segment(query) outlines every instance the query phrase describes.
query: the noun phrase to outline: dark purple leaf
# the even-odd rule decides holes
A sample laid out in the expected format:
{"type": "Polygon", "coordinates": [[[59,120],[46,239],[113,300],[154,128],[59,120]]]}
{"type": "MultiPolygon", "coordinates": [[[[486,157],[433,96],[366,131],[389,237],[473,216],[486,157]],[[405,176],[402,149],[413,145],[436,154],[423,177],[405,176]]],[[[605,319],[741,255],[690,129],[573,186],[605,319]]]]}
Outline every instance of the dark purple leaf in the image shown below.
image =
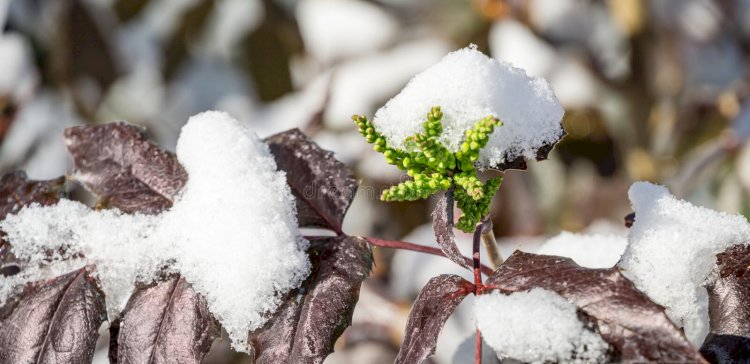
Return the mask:
{"type": "Polygon", "coordinates": [[[617,268],[603,269],[591,269],[580,267],[568,258],[530,254],[517,251],[486,281],[488,286],[506,292],[524,291],[538,287],[556,292],[577,306],[580,310],[593,319],[602,338],[618,351],[620,361],[631,362],[705,362],[698,352],[689,343],[682,332],[666,316],[662,307],[654,303],[621,274],[617,268]]]}
{"type": "Polygon", "coordinates": [[[75,163],[77,178],[82,182],[94,193],[100,197],[99,203],[105,206],[114,207],[126,212],[157,213],[171,206],[175,195],[181,190],[187,179],[186,173],[173,154],[166,152],[148,140],[141,128],[121,122],[101,125],[92,125],[71,127],[65,130],[65,141],[75,163]]]}
{"type": "Polygon", "coordinates": [[[28,285],[18,298],[7,305],[0,314],[0,363],[90,363],[93,357],[95,346],[98,336],[98,329],[106,317],[104,297],[86,268],[84,268],[45,282],[38,282],[28,285]]]}
{"type": "MultiPolygon", "coordinates": [[[[28,180],[26,174],[22,171],[18,171],[8,173],[0,177],[0,221],[9,214],[18,212],[22,207],[33,203],[37,203],[45,206],[57,203],[63,194],[65,182],[65,177],[61,177],[52,180],[40,181],[28,180]]],[[[12,264],[10,254],[6,254],[10,248],[9,244],[3,240],[4,233],[0,230],[0,268],[4,275],[12,275],[7,273],[17,272],[15,266],[6,267],[6,264],[12,264]]]]}
{"type": "Polygon", "coordinates": [[[327,228],[341,234],[341,226],[345,215],[357,190],[358,183],[346,165],[335,159],[333,153],[322,149],[318,145],[311,141],[297,128],[271,136],[265,140],[275,158],[278,168],[286,172],[287,182],[290,186],[297,204],[298,222],[301,227],[318,227],[327,228]]]}
{"type": "Polygon", "coordinates": [[[204,298],[196,293],[186,281],[179,276],[173,276],[168,279],[154,284],[138,286],[127,304],[120,317],[111,327],[110,362],[117,363],[200,363],[214,340],[219,334],[219,326],[209,312],[204,298]]]}
{"type": "Polygon", "coordinates": [[[710,333],[704,342],[701,348],[701,354],[705,357],[708,362],[713,363],[727,364],[734,363],[750,363],[750,338],[744,336],[716,334],[710,333]]]}
{"type": "Polygon", "coordinates": [[[736,245],[717,255],[716,281],[707,287],[709,298],[710,334],[701,348],[701,353],[712,363],[750,362],[750,246],[736,245]]]}
{"type": "Polygon", "coordinates": [[[283,304],[264,327],[250,333],[249,342],[255,351],[256,362],[260,364],[267,363],[279,364],[288,363],[322,363],[326,356],[332,352],[335,341],[350,323],[354,307],[357,302],[362,281],[369,275],[372,264],[372,255],[369,244],[362,238],[341,236],[314,241],[309,251],[313,266],[312,273],[299,289],[290,293],[283,304]]]}
{"type": "Polygon", "coordinates": [[[434,353],[439,333],[448,318],[463,299],[467,295],[473,291],[475,285],[458,276],[445,274],[433,278],[425,285],[417,297],[412,307],[406,327],[405,337],[395,363],[410,364],[418,364],[434,353]]]}
{"type": "MultiPolygon", "coordinates": [[[[510,169],[527,170],[527,161],[525,156],[515,154],[509,151],[504,157],[505,162],[491,167],[493,169],[502,171],[510,169]]],[[[546,160],[549,153],[554,147],[566,134],[564,130],[559,139],[553,142],[545,144],[536,150],[535,160],[538,161],[546,160]]]]}
{"type": "Polygon", "coordinates": [[[469,267],[466,260],[461,253],[458,248],[455,241],[453,227],[453,190],[448,190],[440,197],[432,215],[433,219],[433,228],[438,245],[448,258],[457,264],[464,267],[469,267]]]}

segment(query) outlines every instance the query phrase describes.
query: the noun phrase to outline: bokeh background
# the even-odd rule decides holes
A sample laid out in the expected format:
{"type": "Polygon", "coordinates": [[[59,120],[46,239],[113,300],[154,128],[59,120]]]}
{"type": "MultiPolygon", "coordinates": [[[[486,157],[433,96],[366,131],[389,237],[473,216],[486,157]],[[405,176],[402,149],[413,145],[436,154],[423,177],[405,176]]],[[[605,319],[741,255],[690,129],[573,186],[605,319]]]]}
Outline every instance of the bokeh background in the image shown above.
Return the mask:
{"type": "MultiPolygon", "coordinates": [[[[62,130],[70,125],[124,120],[144,126],[155,141],[172,150],[188,116],[210,109],[226,110],[264,137],[296,126],[349,165],[362,183],[345,223],[346,233],[432,244],[429,214],[434,201],[384,204],[376,199],[379,191],[403,178],[359,137],[350,118],[351,114],[371,115],[419,72],[440,60],[446,53],[473,43],[487,54],[549,81],[566,110],[563,122],[567,135],[544,162],[530,163],[528,171],[509,171],[491,212],[503,255],[517,248],[532,251],[546,238],[564,230],[625,234],[622,219],[630,210],[626,192],[632,181],[647,180],[667,185],[675,195],[714,209],[747,215],[750,211],[750,109],[748,69],[750,50],[750,0],[225,0],[0,0],[0,173],[22,168],[34,179],[52,178],[69,172],[72,166],[62,140],[62,130]]],[[[376,269],[364,286],[353,324],[344,334],[328,363],[391,363],[397,351],[411,300],[431,275],[459,271],[444,259],[376,249],[376,269]]],[[[434,363],[468,362],[474,350],[465,340],[474,330],[469,299],[443,329],[434,363]]],[[[249,357],[229,352],[226,340],[219,340],[205,362],[210,363],[250,363],[249,357]]],[[[96,362],[106,362],[106,339],[101,340],[96,362]]],[[[73,182],[70,195],[86,197],[73,182]]]]}

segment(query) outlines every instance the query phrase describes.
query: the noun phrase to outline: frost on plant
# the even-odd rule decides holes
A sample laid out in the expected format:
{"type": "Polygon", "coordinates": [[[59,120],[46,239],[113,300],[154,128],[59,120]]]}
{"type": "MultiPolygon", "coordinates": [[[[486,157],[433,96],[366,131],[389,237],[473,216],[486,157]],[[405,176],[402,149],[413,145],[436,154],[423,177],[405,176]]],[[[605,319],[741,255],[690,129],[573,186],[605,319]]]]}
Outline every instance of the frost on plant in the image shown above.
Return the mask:
{"type": "Polygon", "coordinates": [[[177,148],[177,157],[189,175],[187,184],[171,208],[158,215],[124,214],[117,209],[93,211],[81,203],[64,200],[50,207],[35,206],[24,209],[0,223],[0,228],[7,233],[15,255],[30,262],[46,262],[39,265],[29,265],[19,274],[3,281],[0,290],[3,300],[11,294],[12,285],[55,276],[86,265],[97,265],[95,272],[107,297],[108,312],[113,316],[122,309],[137,282],[150,282],[165,272],[179,272],[206,298],[209,308],[229,334],[236,349],[244,351],[247,332],[260,327],[281,302],[281,296],[301,283],[311,270],[305,250],[307,243],[298,232],[293,199],[283,172],[279,172],[267,146],[253,133],[224,113],[207,112],[192,117],[182,131],[177,148]]]}
{"type": "Polygon", "coordinates": [[[535,288],[528,291],[507,295],[497,292],[482,295],[477,298],[474,309],[478,327],[486,343],[494,349],[501,358],[512,358],[523,362],[536,363],[556,362],[577,363],[603,362],[609,345],[579,318],[576,306],[566,300],[555,292],[539,288],[535,288]]]}
{"type": "Polygon", "coordinates": [[[710,274],[716,263],[716,255],[734,245],[745,244],[750,240],[750,225],[743,216],[724,213],[696,206],[676,198],[664,187],[644,182],[637,182],[630,187],[629,195],[636,217],[629,234],[629,243],[619,265],[625,275],[633,281],[636,286],[647,294],[657,303],[667,307],[667,313],[677,326],[684,327],[686,336],[696,345],[700,345],[708,331],[708,300],[704,286],[711,280],[710,274]]]}

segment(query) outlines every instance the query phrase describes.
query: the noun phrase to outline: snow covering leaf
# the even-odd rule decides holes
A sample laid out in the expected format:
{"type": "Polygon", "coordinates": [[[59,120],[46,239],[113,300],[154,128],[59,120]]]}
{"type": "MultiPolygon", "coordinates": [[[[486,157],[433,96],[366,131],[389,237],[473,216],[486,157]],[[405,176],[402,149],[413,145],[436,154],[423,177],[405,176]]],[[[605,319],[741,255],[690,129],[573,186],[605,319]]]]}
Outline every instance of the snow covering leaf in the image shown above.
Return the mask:
{"type": "Polygon", "coordinates": [[[433,227],[437,243],[445,254],[450,260],[463,267],[468,267],[468,263],[459,250],[456,244],[453,228],[453,190],[448,190],[439,199],[435,209],[432,214],[433,220],[433,227]]]}
{"type": "Polygon", "coordinates": [[[66,145],[74,160],[77,178],[100,198],[100,204],[110,207],[115,207],[125,212],[157,213],[171,206],[174,195],[180,191],[187,179],[187,174],[174,155],[163,150],[148,140],[141,128],[121,122],[107,124],[70,127],[64,131],[66,145]]]}
{"type": "Polygon", "coordinates": [[[617,350],[620,357],[618,361],[633,362],[705,362],[698,352],[692,347],[683,334],[669,319],[664,312],[664,308],[654,303],[615,268],[605,269],[591,269],[580,267],[568,258],[532,254],[516,251],[506,262],[489,277],[486,283],[489,287],[506,292],[524,291],[537,287],[556,292],[578,307],[593,319],[602,338],[617,350]]]}
{"type": "Polygon", "coordinates": [[[750,360],[750,245],[736,245],[717,255],[716,281],[707,286],[709,298],[710,333],[701,349],[701,353],[712,363],[729,363],[739,359],[750,360]]]}
{"type": "Polygon", "coordinates": [[[340,233],[342,222],[356,192],[358,185],[357,181],[345,164],[335,159],[333,153],[322,149],[315,143],[310,140],[298,129],[293,129],[269,137],[265,140],[275,158],[279,170],[286,171],[286,177],[296,201],[299,227],[321,227],[331,229],[340,233]]]}
{"type": "Polygon", "coordinates": [[[526,363],[561,363],[582,364],[612,362],[610,357],[611,348],[594,329],[595,325],[591,318],[581,312],[579,308],[555,292],[539,288],[532,288],[531,290],[507,294],[497,291],[481,294],[474,302],[474,314],[477,329],[481,332],[482,338],[500,358],[510,358],[526,363]]]}
{"type": "Polygon", "coordinates": [[[181,363],[200,363],[216,337],[220,334],[219,326],[208,310],[205,298],[197,294],[182,276],[176,275],[158,283],[138,286],[119,318],[110,327],[111,338],[110,355],[110,363],[170,363],[176,360],[181,363]]]}
{"type": "Polygon", "coordinates": [[[100,326],[106,318],[104,296],[85,267],[49,281],[41,281],[28,285],[18,299],[10,302],[0,310],[0,363],[86,363],[92,360],[100,326]]]}
{"type": "Polygon", "coordinates": [[[434,354],[438,336],[447,319],[466,296],[473,291],[473,284],[456,275],[443,274],[432,278],[423,288],[417,297],[409,315],[404,340],[395,363],[409,364],[422,362],[430,355],[434,354]]]}
{"type": "Polygon", "coordinates": [[[350,324],[354,307],[357,302],[362,281],[369,275],[372,265],[372,254],[369,244],[362,238],[341,236],[312,241],[309,250],[312,272],[300,288],[289,293],[282,304],[265,326],[250,333],[249,342],[254,350],[257,363],[322,363],[326,356],[332,352],[335,341],[350,324]]]}
{"type": "MultiPolygon", "coordinates": [[[[34,203],[46,206],[54,204],[58,202],[64,192],[65,178],[61,177],[52,180],[40,181],[28,180],[26,174],[22,171],[16,171],[5,174],[0,179],[0,220],[2,220],[9,214],[17,212],[24,206],[34,203]]],[[[11,272],[17,272],[17,267],[13,266],[9,267],[4,266],[12,260],[9,254],[5,254],[10,250],[10,245],[3,240],[4,233],[0,230],[0,269],[3,275],[12,275],[11,272]]]]}

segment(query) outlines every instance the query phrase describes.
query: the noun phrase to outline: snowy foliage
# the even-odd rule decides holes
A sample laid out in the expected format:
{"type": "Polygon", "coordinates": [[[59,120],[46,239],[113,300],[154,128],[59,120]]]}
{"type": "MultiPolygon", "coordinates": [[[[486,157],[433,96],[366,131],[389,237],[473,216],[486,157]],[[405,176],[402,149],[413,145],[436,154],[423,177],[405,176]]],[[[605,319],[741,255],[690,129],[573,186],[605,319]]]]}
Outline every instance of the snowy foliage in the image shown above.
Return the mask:
{"type": "Polygon", "coordinates": [[[401,148],[405,138],[422,130],[425,115],[434,106],[440,106],[443,113],[443,143],[454,152],[459,146],[465,131],[478,121],[488,116],[499,118],[504,124],[493,133],[487,145],[480,153],[479,166],[491,166],[510,161],[520,156],[533,160],[536,156],[536,150],[546,145],[554,144],[563,133],[561,122],[564,111],[547,82],[543,79],[531,78],[522,70],[489,58],[474,47],[469,47],[448,54],[440,62],[414,77],[402,91],[377,111],[373,123],[394,147],[401,148]]]}
{"type": "Polygon", "coordinates": [[[745,243],[750,240],[750,225],[743,216],[727,214],[696,206],[676,198],[664,187],[644,182],[637,182],[630,187],[629,195],[636,217],[629,234],[629,244],[619,265],[625,275],[633,281],[638,288],[648,294],[651,299],[667,308],[667,313],[677,326],[683,326],[687,337],[696,345],[700,345],[708,331],[707,322],[707,299],[705,290],[702,286],[707,280],[716,262],[716,255],[733,245],[745,243]]]}
{"type": "Polygon", "coordinates": [[[54,251],[51,262],[38,266],[24,267],[23,272],[1,282],[0,301],[5,301],[15,284],[56,276],[80,265],[94,264],[107,298],[108,311],[112,316],[122,309],[137,281],[153,281],[166,266],[167,272],[179,272],[207,299],[209,308],[229,334],[235,349],[244,351],[248,331],[259,327],[267,320],[265,315],[280,304],[280,295],[298,286],[310,271],[310,265],[305,250],[307,242],[299,236],[293,199],[283,172],[278,172],[266,145],[255,135],[225,113],[205,112],[191,118],[183,129],[177,147],[177,157],[189,174],[187,185],[170,210],[159,215],[123,214],[117,210],[92,210],[80,203],[64,200],[54,206],[26,208],[0,223],[0,228],[7,232],[15,254],[20,258],[32,262],[43,262],[49,251],[54,251]]]}
{"type": "Polygon", "coordinates": [[[530,363],[558,362],[577,363],[587,363],[601,361],[609,347],[599,335],[589,329],[579,320],[576,307],[556,293],[538,288],[508,295],[496,292],[479,296],[475,305],[475,314],[477,321],[477,326],[481,332],[486,343],[494,349],[501,358],[511,358],[530,363]]]}

